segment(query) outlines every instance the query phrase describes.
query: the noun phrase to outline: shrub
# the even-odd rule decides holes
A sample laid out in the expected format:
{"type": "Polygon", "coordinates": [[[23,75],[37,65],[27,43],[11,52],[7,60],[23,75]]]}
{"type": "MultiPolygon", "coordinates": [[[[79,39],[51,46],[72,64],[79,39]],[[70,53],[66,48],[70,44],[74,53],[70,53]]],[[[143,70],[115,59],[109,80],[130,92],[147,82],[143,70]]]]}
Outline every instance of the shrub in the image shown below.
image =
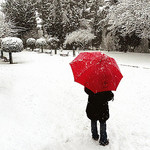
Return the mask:
{"type": "Polygon", "coordinates": [[[12,54],[14,52],[21,52],[23,49],[23,43],[21,39],[16,37],[5,37],[7,38],[3,38],[1,44],[2,51],[10,53],[9,54],[9,59],[11,65],[13,63],[12,54]]]}
{"type": "Polygon", "coordinates": [[[41,38],[37,39],[35,44],[37,48],[41,48],[41,52],[43,53],[44,46],[48,45],[47,44],[46,39],[44,38],[41,38]]]}
{"type": "Polygon", "coordinates": [[[57,50],[56,50],[58,47],[59,43],[59,39],[55,37],[52,37],[48,39],[47,42],[50,47],[50,48],[55,50],[55,54],[57,54],[57,50]]]}
{"type": "Polygon", "coordinates": [[[91,42],[95,37],[93,33],[92,34],[90,30],[80,30],[82,29],[75,31],[66,36],[66,41],[65,39],[64,45],[72,45],[74,47],[81,47],[81,44],[83,48],[91,42]]]}
{"type": "Polygon", "coordinates": [[[27,39],[26,43],[28,47],[30,47],[32,50],[33,51],[35,47],[36,40],[34,38],[31,38],[27,39]]]}
{"type": "Polygon", "coordinates": [[[75,31],[66,36],[66,39],[64,43],[64,47],[69,47],[69,45],[72,50],[73,48],[73,56],[75,56],[75,51],[77,48],[81,48],[81,46],[83,50],[84,48],[89,46],[91,41],[95,38],[94,34],[91,33],[91,31],[86,29],[85,31],[85,29],[83,30],[84,29],[80,30],[82,29],[75,31]]]}

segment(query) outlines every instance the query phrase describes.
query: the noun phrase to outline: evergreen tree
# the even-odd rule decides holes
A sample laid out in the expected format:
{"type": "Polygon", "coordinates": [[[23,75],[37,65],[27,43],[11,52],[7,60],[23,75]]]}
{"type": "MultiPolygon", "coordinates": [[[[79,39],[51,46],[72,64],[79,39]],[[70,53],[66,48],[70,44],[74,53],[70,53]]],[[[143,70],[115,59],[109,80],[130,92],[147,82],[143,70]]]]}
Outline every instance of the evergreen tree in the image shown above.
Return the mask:
{"type": "Polygon", "coordinates": [[[98,22],[99,24],[99,19],[98,12],[99,8],[98,4],[98,0],[95,0],[93,6],[94,14],[93,21],[94,19],[93,24],[93,30],[94,34],[96,37],[93,41],[92,45],[96,47],[99,47],[102,41],[102,28],[99,27],[98,22]]]}
{"type": "Polygon", "coordinates": [[[19,37],[21,37],[22,38],[25,33],[30,31],[34,29],[35,29],[36,25],[35,10],[35,0],[6,0],[4,4],[2,6],[2,10],[6,17],[6,21],[10,21],[9,20],[15,25],[15,29],[19,30],[18,31],[19,37]]]}
{"type": "Polygon", "coordinates": [[[54,22],[54,29],[53,36],[59,37],[58,38],[62,44],[63,36],[63,29],[62,14],[62,10],[60,0],[54,0],[55,11],[54,22]]]}
{"type": "Polygon", "coordinates": [[[98,0],[95,0],[94,5],[94,16],[93,29],[96,36],[97,32],[97,30],[98,24],[97,26],[98,22],[98,17],[97,13],[99,8],[98,7],[98,0]]]}
{"type": "Polygon", "coordinates": [[[40,13],[41,13],[41,17],[43,21],[43,29],[45,32],[46,33],[51,36],[59,38],[61,42],[63,39],[63,21],[62,23],[63,19],[62,14],[61,1],[59,0],[40,0],[42,1],[38,4],[40,4],[38,8],[40,13]]]}
{"type": "Polygon", "coordinates": [[[54,14],[55,14],[54,10],[55,12],[54,7],[54,0],[41,0],[41,2],[37,5],[39,6],[38,9],[39,13],[41,13],[41,17],[43,22],[43,28],[44,34],[53,35],[54,29],[54,14]]]}
{"type": "Polygon", "coordinates": [[[41,14],[41,17],[43,21],[43,30],[47,32],[47,34],[51,36],[55,36],[59,38],[61,43],[62,43],[66,35],[67,34],[76,30],[79,29],[80,25],[80,19],[82,19],[82,14],[83,6],[88,3],[87,0],[48,0],[41,0],[38,5],[38,12],[42,13],[41,14]]]}
{"type": "Polygon", "coordinates": [[[80,15],[79,10],[77,6],[77,2],[70,0],[69,0],[63,3],[63,29],[64,35],[65,35],[78,29],[79,29],[80,23],[80,19],[79,21],[80,15]]]}
{"type": "Polygon", "coordinates": [[[0,23],[1,21],[0,26],[0,38],[3,38],[9,36],[14,36],[18,33],[15,33],[18,31],[12,30],[13,26],[10,21],[6,22],[5,19],[4,15],[1,13],[0,14],[0,23]]]}
{"type": "MultiPolygon", "coordinates": [[[[149,10],[150,6],[150,2],[144,1],[126,1],[122,0],[122,2],[118,3],[119,4],[115,6],[110,9],[110,12],[108,16],[108,25],[109,23],[108,31],[109,29],[111,33],[119,37],[119,40],[121,47],[122,45],[121,50],[127,51],[131,47],[133,52],[139,45],[140,45],[143,40],[146,43],[142,46],[147,45],[148,41],[148,40],[150,36],[150,27],[149,29],[150,23],[150,15],[149,10]]],[[[139,50],[139,52],[148,52],[148,47],[149,46],[145,47],[144,48],[139,50]]]]}

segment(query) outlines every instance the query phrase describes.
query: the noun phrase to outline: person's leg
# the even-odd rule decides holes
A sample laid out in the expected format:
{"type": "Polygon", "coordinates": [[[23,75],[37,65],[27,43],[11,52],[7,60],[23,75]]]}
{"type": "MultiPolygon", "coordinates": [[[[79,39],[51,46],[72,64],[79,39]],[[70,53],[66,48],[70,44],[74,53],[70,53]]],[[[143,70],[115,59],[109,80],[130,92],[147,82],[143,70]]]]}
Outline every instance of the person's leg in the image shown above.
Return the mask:
{"type": "Polygon", "coordinates": [[[98,132],[97,129],[97,121],[93,120],[91,120],[91,127],[92,137],[94,140],[98,140],[99,138],[98,132]]]}
{"type": "Polygon", "coordinates": [[[109,144],[109,142],[107,138],[106,126],[106,122],[101,122],[100,125],[100,142],[99,140],[100,145],[103,145],[104,146],[109,144]]]}

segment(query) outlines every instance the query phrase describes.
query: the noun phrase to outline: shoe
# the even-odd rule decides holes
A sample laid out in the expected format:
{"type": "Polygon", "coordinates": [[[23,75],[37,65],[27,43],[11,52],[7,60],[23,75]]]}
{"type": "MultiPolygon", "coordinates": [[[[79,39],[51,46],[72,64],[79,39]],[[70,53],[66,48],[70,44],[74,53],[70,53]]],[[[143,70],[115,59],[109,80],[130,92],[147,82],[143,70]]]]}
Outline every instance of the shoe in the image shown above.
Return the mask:
{"type": "Polygon", "coordinates": [[[98,141],[99,137],[99,135],[97,136],[92,136],[92,139],[96,141],[98,141]]]}
{"type": "Polygon", "coordinates": [[[109,140],[104,141],[106,142],[99,141],[99,144],[103,146],[105,146],[109,144],[109,140]]]}
{"type": "Polygon", "coordinates": [[[93,140],[98,141],[99,138],[97,137],[92,137],[93,140]]]}

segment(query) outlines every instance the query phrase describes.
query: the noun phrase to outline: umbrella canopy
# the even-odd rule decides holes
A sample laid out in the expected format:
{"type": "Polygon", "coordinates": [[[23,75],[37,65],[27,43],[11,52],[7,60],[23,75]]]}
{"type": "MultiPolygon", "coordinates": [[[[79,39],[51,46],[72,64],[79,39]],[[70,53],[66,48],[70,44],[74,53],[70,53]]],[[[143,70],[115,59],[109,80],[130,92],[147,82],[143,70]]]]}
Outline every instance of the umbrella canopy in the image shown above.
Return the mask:
{"type": "Polygon", "coordinates": [[[107,55],[100,52],[81,52],[70,64],[70,65],[72,69],[74,77],[74,80],[79,83],[91,90],[95,93],[105,91],[111,91],[111,90],[115,91],[117,88],[121,79],[123,77],[117,64],[115,60],[107,55]]]}

